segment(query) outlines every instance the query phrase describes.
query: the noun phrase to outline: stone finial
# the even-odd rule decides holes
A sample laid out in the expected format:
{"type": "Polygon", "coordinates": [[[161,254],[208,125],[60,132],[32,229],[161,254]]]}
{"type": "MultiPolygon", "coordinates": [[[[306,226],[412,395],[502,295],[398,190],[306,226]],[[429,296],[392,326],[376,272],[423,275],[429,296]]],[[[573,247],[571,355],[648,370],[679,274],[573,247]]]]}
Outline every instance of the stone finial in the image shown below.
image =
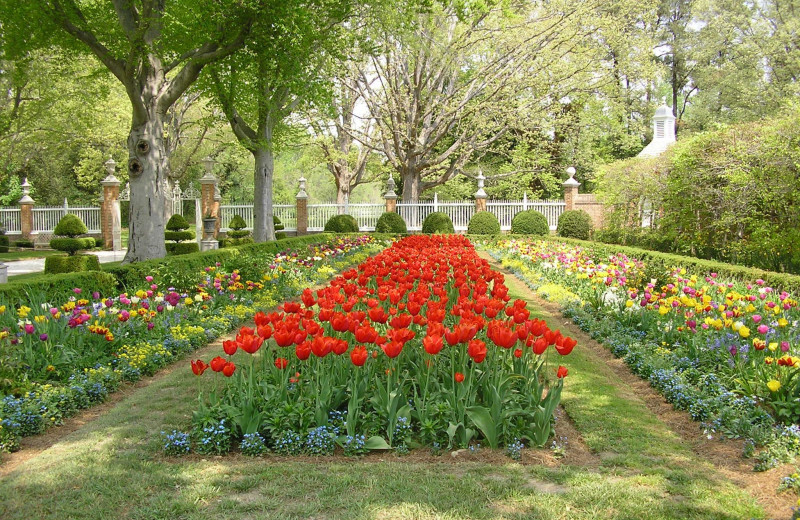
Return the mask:
{"type": "Polygon", "coordinates": [[[104,164],[107,174],[106,178],[101,181],[101,186],[119,186],[122,182],[114,175],[115,173],[116,163],[111,156],[104,164]]]}
{"type": "Polygon", "coordinates": [[[199,180],[200,184],[216,184],[217,180],[212,171],[215,163],[215,160],[209,156],[208,156],[201,161],[205,170],[204,174],[199,180]]]}
{"type": "Polygon", "coordinates": [[[32,204],[35,202],[30,195],[31,186],[26,176],[21,186],[23,191],[23,197],[19,201],[20,204],[32,204]]]}
{"type": "Polygon", "coordinates": [[[297,199],[307,199],[308,195],[306,191],[306,181],[305,177],[301,176],[298,180],[299,186],[299,190],[296,196],[297,199]]]}
{"type": "Polygon", "coordinates": [[[577,187],[581,184],[573,177],[576,173],[576,169],[571,166],[566,169],[566,171],[569,175],[569,179],[564,182],[562,186],[569,187],[577,187]]]}
{"type": "Polygon", "coordinates": [[[475,195],[475,199],[484,199],[488,198],[488,196],[484,189],[484,185],[486,177],[483,174],[480,168],[477,178],[478,184],[478,189],[475,195]]]}
{"type": "Polygon", "coordinates": [[[391,174],[390,174],[388,178],[386,186],[387,190],[384,196],[385,199],[396,199],[398,194],[394,191],[396,186],[395,182],[391,174]]]}

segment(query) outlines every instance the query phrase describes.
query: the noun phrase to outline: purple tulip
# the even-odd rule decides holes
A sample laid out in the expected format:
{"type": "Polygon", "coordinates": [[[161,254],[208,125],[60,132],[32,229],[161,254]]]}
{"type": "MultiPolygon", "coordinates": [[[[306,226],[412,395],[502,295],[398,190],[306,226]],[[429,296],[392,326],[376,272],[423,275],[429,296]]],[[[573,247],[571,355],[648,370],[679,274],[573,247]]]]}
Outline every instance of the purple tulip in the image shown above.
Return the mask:
{"type": "Polygon", "coordinates": [[[39,337],[40,340],[43,341],[47,341],[48,339],[48,335],[46,333],[42,333],[39,337]]]}

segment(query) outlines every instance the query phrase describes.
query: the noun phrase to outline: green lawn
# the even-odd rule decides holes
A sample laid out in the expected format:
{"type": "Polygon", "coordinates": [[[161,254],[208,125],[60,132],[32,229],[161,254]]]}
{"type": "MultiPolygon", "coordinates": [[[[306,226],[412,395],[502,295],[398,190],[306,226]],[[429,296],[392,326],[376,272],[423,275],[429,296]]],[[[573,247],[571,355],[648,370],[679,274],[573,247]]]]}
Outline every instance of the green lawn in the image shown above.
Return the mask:
{"type": "MultiPolygon", "coordinates": [[[[270,518],[415,519],[733,519],[766,517],[753,498],[692,452],[675,433],[620,381],[603,361],[579,345],[570,356],[560,360],[569,368],[562,403],[583,439],[568,439],[573,446],[582,442],[596,455],[594,463],[581,465],[520,464],[501,456],[478,462],[457,462],[446,454],[432,462],[390,454],[372,455],[360,459],[328,458],[295,460],[275,457],[253,459],[242,456],[167,458],[160,451],[160,431],[174,428],[187,429],[199,390],[210,391],[216,378],[192,376],[187,360],[178,361],[177,368],[123,399],[107,413],[70,434],[39,455],[28,460],[0,480],[0,517],[6,520],[35,518],[140,519],[270,518]]],[[[514,298],[530,294],[507,276],[514,298]]],[[[541,318],[556,319],[539,310],[541,318]]]]}
{"type": "Polygon", "coordinates": [[[7,253],[0,253],[0,261],[5,262],[27,259],[31,259],[44,258],[56,254],[63,254],[56,251],[50,250],[19,249],[18,249],[14,251],[10,251],[7,253]]]}

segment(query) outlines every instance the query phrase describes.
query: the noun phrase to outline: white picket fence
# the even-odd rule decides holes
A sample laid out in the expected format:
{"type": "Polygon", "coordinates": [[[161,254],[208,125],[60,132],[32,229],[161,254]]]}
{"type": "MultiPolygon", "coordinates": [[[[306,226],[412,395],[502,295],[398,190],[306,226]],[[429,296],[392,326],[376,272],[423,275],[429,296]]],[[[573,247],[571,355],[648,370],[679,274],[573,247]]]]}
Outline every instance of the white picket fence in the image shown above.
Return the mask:
{"type": "MultiPolygon", "coordinates": [[[[420,231],[425,218],[432,212],[444,212],[452,219],[456,232],[466,232],[470,218],[475,214],[475,201],[440,201],[436,195],[434,200],[415,203],[397,203],[396,210],[405,221],[409,231],[420,231]]],[[[323,230],[326,222],[333,216],[345,213],[355,217],[361,231],[374,231],[378,219],[385,210],[385,203],[357,203],[341,204],[330,202],[328,203],[308,204],[308,232],[319,232],[323,230]]],[[[531,209],[537,210],[545,215],[551,230],[556,230],[558,218],[565,210],[564,200],[523,200],[495,200],[487,201],[487,210],[497,216],[503,231],[510,231],[512,218],[520,211],[531,209]]],[[[220,205],[221,231],[227,231],[231,220],[237,213],[246,221],[249,230],[253,228],[253,205],[220,205]]],[[[273,206],[275,216],[279,217],[283,223],[286,231],[296,231],[296,206],[283,204],[273,206]]]]}
{"type": "MultiPolygon", "coordinates": [[[[254,218],[253,205],[220,205],[220,231],[225,232],[229,230],[230,221],[238,214],[243,218],[247,225],[247,230],[252,230],[254,218]]],[[[296,206],[288,204],[273,205],[273,215],[279,218],[284,226],[284,231],[296,231],[296,206]]]]}
{"type": "Polygon", "coordinates": [[[0,228],[5,229],[7,235],[17,235],[21,234],[20,214],[21,212],[20,208],[15,208],[4,207],[0,209],[0,228]]]}
{"type": "Polygon", "coordinates": [[[32,208],[33,226],[32,233],[52,233],[60,219],[67,214],[73,214],[78,216],[85,224],[90,234],[101,233],[101,209],[98,207],[69,207],[65,200],[64,206],[38,206],[32,208]]]}

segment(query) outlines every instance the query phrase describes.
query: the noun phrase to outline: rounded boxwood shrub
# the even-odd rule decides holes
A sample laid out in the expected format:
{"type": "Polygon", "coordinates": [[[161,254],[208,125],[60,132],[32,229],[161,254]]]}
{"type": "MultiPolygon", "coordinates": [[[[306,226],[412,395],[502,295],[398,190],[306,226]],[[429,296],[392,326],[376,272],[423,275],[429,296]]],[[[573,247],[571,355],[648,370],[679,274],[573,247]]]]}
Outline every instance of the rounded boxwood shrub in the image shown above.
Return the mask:
{"type": "Polygon", "coordinates": [[[384,212],[379,218],[376,224],[375,231],[377,233],[381,233],[404,234],[408,232],[406,223],[400,215],[394,212],[384,212]]]}
{"type": "Polygon", "coordinates": [[[44,274],[54,274],[69,273],[85,271],[100,271],[100,266],[99,259],[96,255],[89,254],[85,255],[63,256],[50,256],[45,259],[45,265],[44,274]]]}
{"type": "Polygon", "coordinates": [[[326,223],[324,227],[324,232],[349,233],[359,232],[359,227],[357,221],[351,215],[344,214],[340,215],[336,215],[330,218],[326,223]]]}
{"type": "Polygon", "coordinates": [[[500,224],[496,216],[488,211],[481,211],[474,214],[469,221],[467,232],[468,234],[485,235],[497,235],[501,233],[500,224]]]}
{"type": "Polygon", "coordinates": [[[534,235],[549,235],[550,231],[549,225],[546,217],[541,212],[532,209],[519,212],[512,218],[511,231],[512,234],[534,235]]]}
{"type": "Polygon", "coordinates": [[[586,212],[582,210],[569,210],[562,213],[558,220],[557,231],[558,235],[563,237],[580,239],[585,240],[589,240],[592,229],[592,223],[590,215],[586,212]]]}
{"type": "Polygon", "coordinates": [[[424,220],[422,226],[422,233],[429,234],[450,234],[455,233],[454,227],[452,221],[448,215],[442,212],[431,212],[424,220]]]}
{"type": "Polygon", "coordinates": [[[199,246],[197,242],[179,242],[177,243],[166,243],[166,249],[168,254],[173,255],[177,255],[188,254],[192,253],[199,252],[199,246]]]}
{"type": "Polygon", "coordinates": [[[166,225],[166,229],[170,231],[180,231],[185,230],[189,228],[189,224],[183,216],[179,214],[173,214],[168,221],[166,225]]]}

